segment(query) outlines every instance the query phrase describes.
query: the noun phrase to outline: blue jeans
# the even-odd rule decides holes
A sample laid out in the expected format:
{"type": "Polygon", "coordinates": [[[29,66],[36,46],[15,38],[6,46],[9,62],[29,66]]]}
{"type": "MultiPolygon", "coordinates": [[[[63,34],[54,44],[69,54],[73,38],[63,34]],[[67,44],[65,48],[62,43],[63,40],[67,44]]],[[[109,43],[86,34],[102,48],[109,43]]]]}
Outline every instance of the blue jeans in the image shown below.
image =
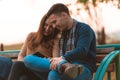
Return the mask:
{"type": "MultiPolygon", "coordinates": [[[[85,67],[83,73],[79,75],[74,79],[71,79],[65,75],[59,74],[59,70],[60,66],[66,62],[66,60],[62,62],[58,65],[58,69],[54,70],[50,70],[50,62],[48,58],[43,58],[30,54],[32,55],[29,55],[24,58],[24,62],[25,66],[32,70],[32,71],[36,73],[36,75],[37,75],[43,80],[91,80],[92,76],[92,75],[89,69],[85,67]],[[48,75],[44,75],[43,77],[43,73],[48,73],[48,75]]],[[[72,63],[75,64],[77,63],[72,63]]]]}

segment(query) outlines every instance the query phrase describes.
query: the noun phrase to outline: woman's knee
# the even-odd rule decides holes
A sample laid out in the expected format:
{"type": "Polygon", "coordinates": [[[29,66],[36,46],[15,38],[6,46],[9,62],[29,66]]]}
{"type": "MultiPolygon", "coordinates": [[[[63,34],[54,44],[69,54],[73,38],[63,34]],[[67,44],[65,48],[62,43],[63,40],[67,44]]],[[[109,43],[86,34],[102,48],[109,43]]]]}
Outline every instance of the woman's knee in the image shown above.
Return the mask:
{"type": "Polygon", "coordinates": [[[27,55],[29,56],[25,56],[24,59],[24,65],[27,67],[31,67],[31,64],[35,63],[34,62],[33,55],[27,55]]]}
{"type": "Polygon", "coordinates": [[[29,55],[24,57],[24,63],[29,63],[34,64],[32,63],[37,63],[42,60],[42,58],[34,55],[32,54],[29,55]]]}
{"type": "Polygon", "coordinates": [[[27,66],[31,66],[31,64],[34,64],[37,60],[36,61],[37,57],[31,54],[29,55],[24,57],[24,64],[27,66]]]}
{"type": "Polygon", "coordinates": [[[33,56],[34,55],[29,55],[24,57],[24,62],[31,62],[33,59],[32,60],[33,56]]]}
{"type": "Polygon", "coordinates": [[[29,55],[24,58],[24,62],[25,66],[29,68],[30,69],[36,70],[39,71],[44,71],[42,70],[47,71],[49,71],[50,63],[49,59],[45,58],[43,58],[33,55],[29,55]]]}

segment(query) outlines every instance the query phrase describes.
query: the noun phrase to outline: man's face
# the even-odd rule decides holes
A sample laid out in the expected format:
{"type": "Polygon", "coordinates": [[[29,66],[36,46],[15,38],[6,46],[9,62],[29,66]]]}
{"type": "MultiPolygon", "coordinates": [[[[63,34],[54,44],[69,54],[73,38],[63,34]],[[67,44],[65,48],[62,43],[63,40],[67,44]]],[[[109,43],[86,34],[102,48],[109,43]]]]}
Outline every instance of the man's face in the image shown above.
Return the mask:
{"type": "Polygon", "coordinates": [[[61,31],[63,31],[65,27],[64,24],[63,17],[62,16],[58,16],[54,14],[51,14],[46,21],[49,25],[53,25],[50,27],[56,28],[61,31]]]}

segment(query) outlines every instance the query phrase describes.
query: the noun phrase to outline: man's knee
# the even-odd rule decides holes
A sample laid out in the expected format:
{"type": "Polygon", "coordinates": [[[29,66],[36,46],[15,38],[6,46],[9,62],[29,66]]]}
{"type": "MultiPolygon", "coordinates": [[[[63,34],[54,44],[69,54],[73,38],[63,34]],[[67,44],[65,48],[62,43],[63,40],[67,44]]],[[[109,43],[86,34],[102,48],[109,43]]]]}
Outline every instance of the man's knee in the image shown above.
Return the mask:
{"type": "Polygon", "coordinates": [[[48,79],[49,80],[49,79],[52,80],[60,79],[59,74],[57,71],[53,70],[49,72],[48,79]]]}

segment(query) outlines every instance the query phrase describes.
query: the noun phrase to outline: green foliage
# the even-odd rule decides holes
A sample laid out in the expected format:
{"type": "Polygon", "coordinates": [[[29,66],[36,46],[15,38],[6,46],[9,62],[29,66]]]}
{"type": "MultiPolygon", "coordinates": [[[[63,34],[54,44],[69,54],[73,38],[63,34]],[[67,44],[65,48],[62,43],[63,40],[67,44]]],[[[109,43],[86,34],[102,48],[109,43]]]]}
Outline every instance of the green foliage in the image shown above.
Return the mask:
{"type": "MultiPolygon", "coordinates": [[[[108,3],[110,1],[116,1],[114,0],[92,0],[93,5],[96,6],[96,2],[104,2],[108,3]]],[[[85,4],[89,1],[91,0],[77,0],[78,3],[82,3],[85,4]]],[[[118,9],[120,9],[120,0],[116,0],[118,3],[118,9]]]]}
{"type": "MultiPolygon", "coordinates": [[[[85,4],[90,0],[79,0],[76,2],[80,3],[84,3],[85,4]]],[[[95,4],[97,0],[92,0],[94,6],[97,5],[95,4]]]]}
{"type": "Polygon", "coordinates": [[[78,2],[83,3],[87,3],[88,0],[78,0],[78,2]]]}

